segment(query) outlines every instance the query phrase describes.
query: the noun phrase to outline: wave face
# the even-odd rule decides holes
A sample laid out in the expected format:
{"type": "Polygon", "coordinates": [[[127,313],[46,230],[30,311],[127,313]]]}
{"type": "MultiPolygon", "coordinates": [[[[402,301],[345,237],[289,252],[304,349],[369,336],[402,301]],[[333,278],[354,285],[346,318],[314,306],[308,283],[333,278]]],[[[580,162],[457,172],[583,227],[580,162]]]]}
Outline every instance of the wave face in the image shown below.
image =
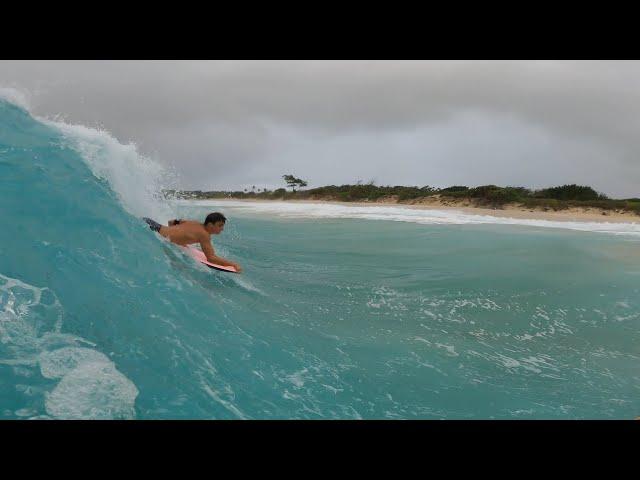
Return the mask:
{"type": "Polygon", "coordinates": [[[473,219],[435,221],[439,214],[339,209],[295,206],[163,201],[156,193],[173,178],[152,161],[138,154],[134,146],[120,144],[106,132],[35,118],[21,106],[0,99],[0,308],[0,418],[182,419],[315,418],[629,418],[637,416],[640,308],[637,283],[640,267],[636,235],[605,235],[528,225],[468,225],[473,219]],[[241,276],[213,272],[197,264],[149,230],[139,217],[148,216],[164,223],[174,216],[198,218],[215,209],[229,218],[224,234],[213,240],[218,253],[238,260],[246,270],[241,276]]]}
{"type": "MultiPolygon", "coordinates": [[[[157,344],[157,337],[172,338],[170,316],[189,316],[189,301],[197,301],[197,295],[185,296],[178,293],[186,285],[171,263],[185,261],[156,239],[137,217],[143,215],[166,217],[169,209],[154,195],[164,172],[152,162],[137,155],[134,147],[121,145],[106,133],[82,127],[35,119],[23,108],[0,98],[0,215],[7,227],[0,229],[0,390],[0,412],[4,418],[133,418],[141,416],[134,406],[136,401],[143,406],[136,383],[149,376],[161,384],[167,377],[158,378],[157,372],[180,348],[176,346],[161,352],[148,351],[144,347],[157,344]],[[147,363],[155,355],[165,359],[147,363]]],[[[215,304],[209,310],[215,314],[215,304]]]]}

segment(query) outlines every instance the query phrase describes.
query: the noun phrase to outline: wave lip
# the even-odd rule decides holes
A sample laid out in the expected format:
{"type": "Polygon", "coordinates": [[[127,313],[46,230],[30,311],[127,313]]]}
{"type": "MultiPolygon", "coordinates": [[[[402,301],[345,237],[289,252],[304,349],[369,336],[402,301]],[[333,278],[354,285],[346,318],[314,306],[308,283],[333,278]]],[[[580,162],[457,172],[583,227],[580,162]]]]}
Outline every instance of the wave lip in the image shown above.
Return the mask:
{"type": "Polygon", "coordinates": [[[29,112],[31,105],[27,94],[17,89],[8,87],[0,87],[0,99],[3,99],[29,112]]]}
{"type": "Polygon", "coordinates": [[[0,132],[7,139],[0,138],[0,144],[4,143],[10,146],[34,147],[37,141],[42,141],[42,131],[28,137],[29,144],[19,145],[15,141],[34,128],[49,129],[51,133],[58,136],[54,145],[49,138],[45,139],[56,150],[66,147],[78,154],[96,178],[106,181],[124,209],[136,217],[147,216],[163,218],[169,218],[172,214],[162,194],[162,189],[175,188],[177,173],[171,169],[166,168],[156,161],[139,153],[135,144],[122,144],[108,132],[104,130],[36,116],[31,113],[27,95],[15,89],[0,87],[0,132]]]}

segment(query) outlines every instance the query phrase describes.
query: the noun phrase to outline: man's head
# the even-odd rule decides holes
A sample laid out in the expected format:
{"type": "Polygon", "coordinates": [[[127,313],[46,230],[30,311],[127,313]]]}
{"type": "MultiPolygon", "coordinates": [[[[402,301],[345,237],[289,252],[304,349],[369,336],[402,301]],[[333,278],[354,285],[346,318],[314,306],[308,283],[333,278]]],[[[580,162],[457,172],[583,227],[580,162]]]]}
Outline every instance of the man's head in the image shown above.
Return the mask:
{"type": "Polygon", "coordinates": [[[225,216],[218,212],[214,212],[209,214],[206,218],[204,222],[204,226],[207,231],[211,234],[218,234],[223,231],[226,220],[225,216]]]}

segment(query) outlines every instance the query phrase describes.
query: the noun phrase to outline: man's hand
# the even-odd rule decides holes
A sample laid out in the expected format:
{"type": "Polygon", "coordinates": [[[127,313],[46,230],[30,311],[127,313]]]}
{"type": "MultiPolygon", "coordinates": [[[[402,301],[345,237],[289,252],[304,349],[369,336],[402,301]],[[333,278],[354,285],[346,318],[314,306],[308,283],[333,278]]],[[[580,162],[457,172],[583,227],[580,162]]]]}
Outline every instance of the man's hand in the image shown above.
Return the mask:
{"type": "Polygon", "coordinates": [[[232,266],[236,268],[237,273],[239,273],[243,270],[242,269],[239,264],[235,263],[233,263],[232,266]]]}

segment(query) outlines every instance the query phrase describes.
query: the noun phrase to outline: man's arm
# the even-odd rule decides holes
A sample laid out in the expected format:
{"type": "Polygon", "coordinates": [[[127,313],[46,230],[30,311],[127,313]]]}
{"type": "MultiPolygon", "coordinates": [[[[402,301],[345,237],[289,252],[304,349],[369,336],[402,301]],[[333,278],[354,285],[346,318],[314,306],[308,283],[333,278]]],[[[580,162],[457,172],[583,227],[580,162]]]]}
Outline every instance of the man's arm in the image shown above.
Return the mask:
{"type": "Polygon", "coordinates": [[[241,271],[241,267],[237,263],[229,261],[223,258],[216,255],[212,245],[207,235],[204,235],[200,240],[200,245],[204,254],[209,262],[225,266],[234,266],[239,273],[241,271]]]}

